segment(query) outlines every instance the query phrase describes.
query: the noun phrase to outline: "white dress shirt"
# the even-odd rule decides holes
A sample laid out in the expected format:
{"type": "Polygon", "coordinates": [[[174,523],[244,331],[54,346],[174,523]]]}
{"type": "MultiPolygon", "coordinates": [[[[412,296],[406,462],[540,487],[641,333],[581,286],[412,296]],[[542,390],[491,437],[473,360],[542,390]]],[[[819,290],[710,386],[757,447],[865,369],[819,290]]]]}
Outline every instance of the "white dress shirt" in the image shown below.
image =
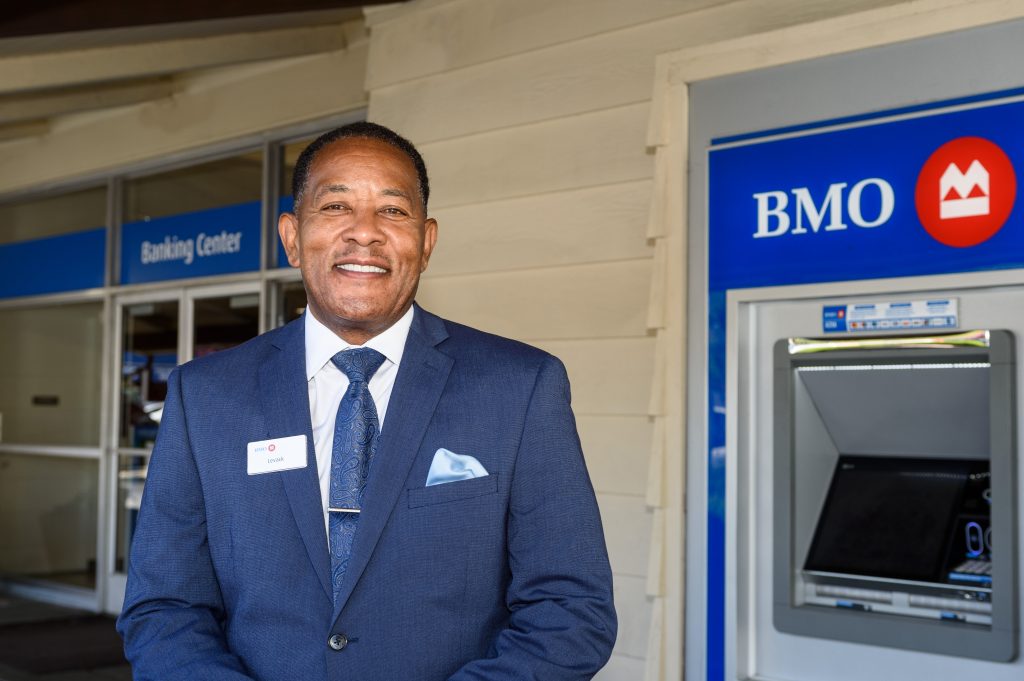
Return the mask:
{"type": "Polygon", "coordinates": [[[415,311],[411,306],[406,314],[384,332],[372,338],[362,346],[349,344],[317,320],[308,308],[304,316],[305,336],[306,370],[311,421],[325,527],[327,527],[330,476],[335,420],[340,403],[349,385],[348,377],[334,365],[331,359],[337,352],[356,347],[368,347],[376,350],[385,356],[385,360],[371,378],[368,387],[376,407],[380,429],[383,433],[387,409],[415,311]]]}

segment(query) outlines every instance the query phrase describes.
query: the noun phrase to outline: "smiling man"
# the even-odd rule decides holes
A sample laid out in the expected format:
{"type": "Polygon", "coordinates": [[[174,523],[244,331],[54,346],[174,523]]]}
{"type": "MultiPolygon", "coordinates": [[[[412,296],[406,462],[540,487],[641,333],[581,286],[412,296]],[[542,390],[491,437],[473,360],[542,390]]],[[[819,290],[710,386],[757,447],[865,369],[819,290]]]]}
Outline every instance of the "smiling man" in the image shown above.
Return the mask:
{"type": "Polygon", "coordinates": [[[303,318],[240,346],[184,365],[173,373],[133,544],[124,610],[118,624],[136,679],[432,681],[572,680],[591,678],[610,655],[616,632],[610,574],[598,509],[581,453],[563,364],[542,351],[441,319],[414,305],[417,288],[437,239],[438,224],[427,216],[429,183],[422,157],[409,142],[381,125],[361,122],[326,133],[311,144],[297,161],[294,179],[295,212],[281,215],[278,228],[290,262],[301,270],[309,304],[303,318]]]}

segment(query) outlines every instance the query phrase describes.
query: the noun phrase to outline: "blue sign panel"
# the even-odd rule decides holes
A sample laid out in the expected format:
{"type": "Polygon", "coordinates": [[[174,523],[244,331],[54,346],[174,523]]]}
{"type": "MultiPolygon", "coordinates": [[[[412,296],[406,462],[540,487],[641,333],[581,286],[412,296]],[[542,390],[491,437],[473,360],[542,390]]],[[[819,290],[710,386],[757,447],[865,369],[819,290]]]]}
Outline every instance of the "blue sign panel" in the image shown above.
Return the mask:
{"type": "Polygon", "coordinates": [[[0,298],[56,293],[100,287],[104,286],[106,228],[99,228],[91,230],[46,238],[0,245],[0,298]]]}
{"type": "Polygon", "coordinates": [[[246,203],[125,224],[123,228],[121,243],[121,284],[131,284],[254,271],[259,269],[261,208],[259,200],[246,203]]]}
{"type": "Polygon", "coordinates": [[[709,211],[712,288],[734,288],[931,274],[1024,266],[1024,207],[1016,200],[1016,167],[1024,170],[1024,101],[711,151],[709,211]]]}
{"type": "MultiPolygon", "coordinates": [[[[1001,94],[964,102],[954,111],[947,102],[909,111],[873,114],[869,119],[845,119],[843,127],[809,126],[798,133],[749,135],[709,151],[708,441],[707,678],[717,681],[724,676],[725,625],[725,444],[726,292],[731,289],[937,274],[1024,267],[1024,206],[1017,196],[1018,173],[1024,171],[1024,101],[1001,94]]],[[[824,332],[853,332],[848,307],[823,307],[822,322],[824,332]]],[[[955,327],[955,315],[945,317],[955,327]]]]}

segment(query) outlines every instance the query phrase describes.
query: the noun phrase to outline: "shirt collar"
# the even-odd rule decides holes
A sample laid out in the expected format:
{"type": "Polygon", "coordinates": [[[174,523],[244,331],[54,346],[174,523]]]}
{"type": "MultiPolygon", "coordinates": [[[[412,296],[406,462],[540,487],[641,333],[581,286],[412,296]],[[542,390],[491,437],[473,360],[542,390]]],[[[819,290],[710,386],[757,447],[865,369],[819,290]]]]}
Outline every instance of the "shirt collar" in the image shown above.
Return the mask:
{"type": "Polygon", "coordinates": [[[341,338],[315,318],[307,306],[304,318],[306,365],[307,381],[317,374],[336,353],[353,347],[367,347],[377,350],[396,366],[400,364],[414,314],[414,307],[410,306],[409,310],[396,322],[383,332],[372,338],[362,346],[352,345],[341,338]]]}

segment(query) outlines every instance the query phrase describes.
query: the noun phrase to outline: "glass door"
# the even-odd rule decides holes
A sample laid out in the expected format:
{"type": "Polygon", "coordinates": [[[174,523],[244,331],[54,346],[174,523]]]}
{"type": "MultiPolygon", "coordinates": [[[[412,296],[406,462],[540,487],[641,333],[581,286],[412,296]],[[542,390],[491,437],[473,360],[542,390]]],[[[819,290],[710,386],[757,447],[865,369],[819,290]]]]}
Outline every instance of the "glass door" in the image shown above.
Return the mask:
{"type": "Polygon", "coordinates": [[[106,309],[102,301],[80,301],[53,305],[33,305],[0,309],[0,404],[0,592],[87,609],[98,608],[97,580],[103,573],[99,528],[102,472],[101,401],[95,398],[103,391],[103,349],[106,309]]]}
{"type": "Polygon", "coordinates": [[[182,353],[182,290],[124,296],[118,299],[115,308],[115,333],[113,369],[115,373],[112,441],[116,446],[112,462],[108,527],[108,554],[110,558],[104,609],[119,613],[124,591],[128,549],[138,513],[149,455],[156,436],[170,372],[179,364],[182,353]]]}
{"type": "Polygon", "coordinates": [[[194,359],[236,346],[258,335],[259,330],[261,294],[257,284],[245,284],[238,286],[222,286],[215,289],[194,289],[187,292],[188,328],[188,359],[194,359]]]}
{"type": "Polygon", "coordinates": [[[117,447],[113,475],[110,527],[110,567],[105,603],[106,611],[119,612],[123,600],[128,555],[142,497],[150,455],[159,425],[167,392],[167,381],[172,370],[181,363],[237,345],[257,335],[259,331],[261,296],[259,284],[253,283],[199,287],[125,296],[118,300],[115,357],[117,375],[116,408],[117,447]]]}

